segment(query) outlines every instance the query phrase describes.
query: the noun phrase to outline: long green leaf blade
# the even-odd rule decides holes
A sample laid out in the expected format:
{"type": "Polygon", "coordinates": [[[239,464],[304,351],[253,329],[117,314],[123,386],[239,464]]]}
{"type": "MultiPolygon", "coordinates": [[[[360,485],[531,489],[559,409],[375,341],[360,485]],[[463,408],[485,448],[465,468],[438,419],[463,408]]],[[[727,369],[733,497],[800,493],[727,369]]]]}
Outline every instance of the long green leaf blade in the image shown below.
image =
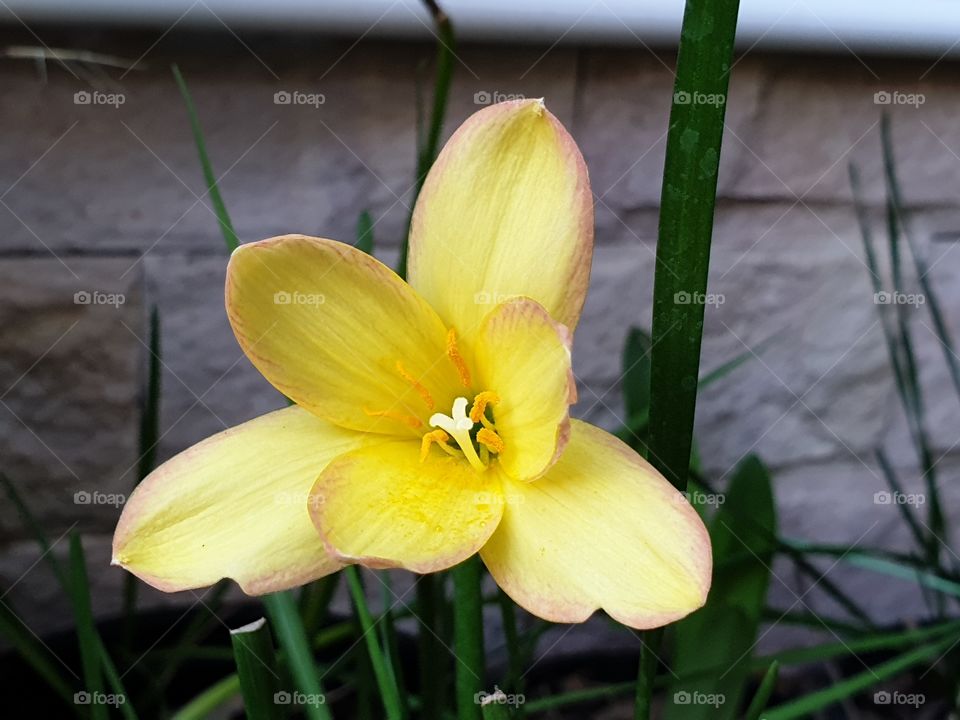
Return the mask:
{"type": "Polygon", "coordinates": [[[278,680],[276,655],[265,618],[261,618],[253,623],[229,631],[247,717],[268,720],[274,720],[282,717],[281,706],[278,702],[278,680]]]}
{"type": "Polygon", "coordinates": [[[333,720],[325,701],[325,696],[316,666],[295,601],[291,593],[287,591],[268,595],[263,598],[263,602],[281,647],[284,651],[297,688],[309,700],[303,707],[306,715],[313,720],[333,720]]]}
{"type": "Polygon", "coordinates": [[[219,226],[228,250],[231,254],[238,246],[239,242],[228,212],[219,190],[217,179],[207,152],[202,127],[197,112],[187,85],[177,65],[173,64],[172,71],[187,110],[192,133],[204,176],[207,192],[210,197],[219,226]]]}

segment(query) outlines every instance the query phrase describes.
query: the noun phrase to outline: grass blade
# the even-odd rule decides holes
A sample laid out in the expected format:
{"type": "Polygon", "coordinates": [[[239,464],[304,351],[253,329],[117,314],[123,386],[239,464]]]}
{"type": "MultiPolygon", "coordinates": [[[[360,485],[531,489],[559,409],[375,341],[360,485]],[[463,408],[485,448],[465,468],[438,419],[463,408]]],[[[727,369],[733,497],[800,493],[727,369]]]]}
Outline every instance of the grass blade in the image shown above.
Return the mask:
{"type": "Polygon", "coordinates": [[[395,679],[389,669],[387,660],[377,640],[377,635],[374,631],[374,624],[356,566],[350,566],[343,570],[359,621],[381,697],[388,720],[399,720],[405,716],[402,703],[400,690],[395,683],[395,679]]]}
{"type": "Polygon", "coordinates": [[[745,714],[745,720],[759,720],[768,703],[776,685],[779,669],[779,663],[775,659],[770,665],[763,678],[745,714]]]}
{"type": "Polygon", "coordinates": [[[895,676],[945,651],[954,641],[952,636],[935,643],[928,644],[907,652],[845,680],[836,683],[827,688],[778,706],[763,713],[763,720],[793,720],[797,718],[807,718],[818,711],[863,691],[887,679],[895,676]]]}
{"type": "Polygon", "coordinates": [[[357,239],[354,247],[372,256],[374,248],[373,221],[371,214],[366,210],[359,214],[356,233],[357,239]]]}
{"type": "Polygon", "coordinates": [[[84,554],[79,536],[71,532],[70,541],[70,596],[75,618],[83,675],[85,697],[90,699],[90,716],[95,720],[106,720],[108,716],[107,706],[104,701],[106,697],[101,660],[100,644],[93,619],[84,554]]]}
{"type": "Polygon", "coordinates": [[[929,268],[903,212],[905,206],[897,175],[890,129],[889,116],[883,116],[881,124],[881,144],[884,161],[884,168],[888,191],[890,195],[911,254],[920,284],[929,308],[934,325],[934,331],[940,341],[954,387],[960,399],[960,362],[937,297],[929,277],[929,268]]]}
{"type": "Polygon", "coordinates": [[[187,85],[177,65],[173,64],[172,71],[186,108],[195,144],[204,177],[207,192],[210,197],[228,252],[232,253],[238,246],[239,242],[225,204],[219,190],[217,180],[206,147],[202,127],[187,85]]]}
{"type": "MultiPolygon", "coordinates": [[[[426,136],[418,139],[418,146],[415,189],[411,207],[415,206],[416,201],[428,173],[439,151],[439,146],[453,73],[456,40],[451,20],[435,0],[423,0],[431,15],[436,30],[437,46],[436,66],[432,110],[426,136]]],[[[402,278],[406,277],[410,222],[412,217],[412,210],[407,223],[407,233],[403,238],[397,270],[397,274],[402,278]]]]}
{"type": "Polygon", "coordinates": [[[332,720],[331,714],[326,704],[320,699],[325,697],[316,666],[293,596],[288,592],[280,592],[264,596],[263,602],[275,631],[280,645],[284,651],[297,689],[309,698],[314,698],[317,702],[309,702],[303,706],[306,716],[313,720],[332,720]]]}
{"type": "Polygon", "coordinates": [[[247,717],[268,720],[282,718],[281,706],[277,702],[278,679],[276,657],[269,630],[264,617],[252,623],[230,631],[230,636],[241,690],[247,717]]]}

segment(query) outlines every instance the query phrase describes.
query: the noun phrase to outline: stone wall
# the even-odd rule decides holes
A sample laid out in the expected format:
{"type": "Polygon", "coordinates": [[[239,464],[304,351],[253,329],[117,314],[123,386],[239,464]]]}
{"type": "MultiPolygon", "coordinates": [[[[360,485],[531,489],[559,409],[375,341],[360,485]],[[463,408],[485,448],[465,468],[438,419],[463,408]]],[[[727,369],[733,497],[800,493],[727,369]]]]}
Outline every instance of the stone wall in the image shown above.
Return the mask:
{"type": "MultiPolygon", "coordinates": [[[[378,255],[394,263],[411,201],[418,79],[430,86],[431,46],[330,38],[245,38],[190,35],[48,30],[43,39],[51,46],[83,48],[141,60],[133,71],[111,71],[91,87],[87,71],[50,66],[45,83],[30,62],[0,62],[0,186],[0,454],[3,470],[21,489],[61,553],[66,531],[78,527],[86,536],[99,613],[116,611],[121,572],[107,567],[116,507],[84,504],[81,493],[128,493],[137,465],[138,400],[145,369],[148,307],[158,307],[162,329],[163,385],[160,454],[162,459],[213,433],[283,404],[242,355],[226,322],[221,295],[226,256],[169,63],[178,61],[192,90],[226,203],[244,242],[293,231],[351,240],[360,211],[372,212],[378,255]],[[75,104],[75,92],[123,93],[123,105],[75,104]],[[275,105],[276,91],[323,94],[319,105],[275,105]],[[78,304],[75,293],[102,293],[94,303],[78,304]]],[[[889,109],[910,220],[955,335],[960,335],[960,254],[954,249],[960,224],[960,128],[955,119],[960,92],[955,63],[746,53],[733,67],[710,285],[719,302],[708,309],[702,365],[707,371],[746,351],[757,355],[703,393],[696,424],[703,463],[720,485],[743,455],[756,451],[773,467],[785,533],[821,541],[906,543],[895,507],[873,503],[884,484],[872,454],[885,444],[908,489],[920,487],[919,471],[896,396],[851,199],[847,165],[859,166],[875,232],[885,249],[879,119],[889,109]],[[923,104],[876,104],[876,92],[922,93],[923,104]]],[[[649,326],[659,187],[672,85],[672,53],[634,49],[465,46],[459,51],[447,133],[491,95],[543,96],[583,148],[596,194],[597,246],[590,294],[577,337],[575,365],[581,388],[576,414],[614,429],[623,413],[619,389],[621,347],[629,324],[649,326]]],[[[955,518],[959,407],[926,306],[910,311],[943,489],[955,518]]],[[[11,504],[0,505],[0,581],[38,631],[63,621],[63,605],[11,504]]],[[[921,606],[913,588],[846,571],[847,582],[881,617],[921,606]]],[[[791,574],[773,588],[784,608],[794,603],[791,574]]],[[[36,44],[27,33],[7,28],[3,44],[36,44]]]]}

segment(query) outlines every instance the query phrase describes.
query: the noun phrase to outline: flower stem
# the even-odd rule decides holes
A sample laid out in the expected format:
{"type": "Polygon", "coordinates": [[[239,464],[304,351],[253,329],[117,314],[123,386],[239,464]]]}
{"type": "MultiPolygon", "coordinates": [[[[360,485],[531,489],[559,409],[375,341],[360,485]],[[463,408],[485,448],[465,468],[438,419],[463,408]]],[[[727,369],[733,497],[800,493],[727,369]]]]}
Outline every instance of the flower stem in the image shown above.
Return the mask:
{"type": "Polygon", "coordinates": [[[454,646],[457,658],[456,677],[457,716],[459,720],[482,720],[482,710],[476,699],[477,693],[484,689],[485,662],[481,590],[482,568],[478,557],[473,557],[455,567],[451,572],[454,584],[454,646]]]}

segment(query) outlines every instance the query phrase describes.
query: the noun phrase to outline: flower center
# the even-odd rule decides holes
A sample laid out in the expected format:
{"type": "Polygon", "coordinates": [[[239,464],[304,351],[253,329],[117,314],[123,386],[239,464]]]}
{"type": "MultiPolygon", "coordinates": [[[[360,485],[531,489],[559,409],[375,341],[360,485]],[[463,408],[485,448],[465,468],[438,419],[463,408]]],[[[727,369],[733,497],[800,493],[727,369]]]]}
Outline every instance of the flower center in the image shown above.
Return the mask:
{"type": "Polygon", "coordinates": [[[453,402],[451,414],[435,413],[429,418],[429,425],[437,429],[427,433],[422,437],[421,452],[421,461],[425,460],[429,452],[431,445],[435,444],[450,455],[455,456],[462,454],[476,471],[483,472],[489,467],[491,453],[501,453],[504,447],[503,441],[497,433],[494,424],[487,416],[487,408],[499,402],[499,398],[492,391],[486,391],[476,395],[469,416],[466,411],[469,402],[466,397],[457,397],[453,402]],[[450,438],[456,443],[457,448],[449,444],[450,438]]]}

